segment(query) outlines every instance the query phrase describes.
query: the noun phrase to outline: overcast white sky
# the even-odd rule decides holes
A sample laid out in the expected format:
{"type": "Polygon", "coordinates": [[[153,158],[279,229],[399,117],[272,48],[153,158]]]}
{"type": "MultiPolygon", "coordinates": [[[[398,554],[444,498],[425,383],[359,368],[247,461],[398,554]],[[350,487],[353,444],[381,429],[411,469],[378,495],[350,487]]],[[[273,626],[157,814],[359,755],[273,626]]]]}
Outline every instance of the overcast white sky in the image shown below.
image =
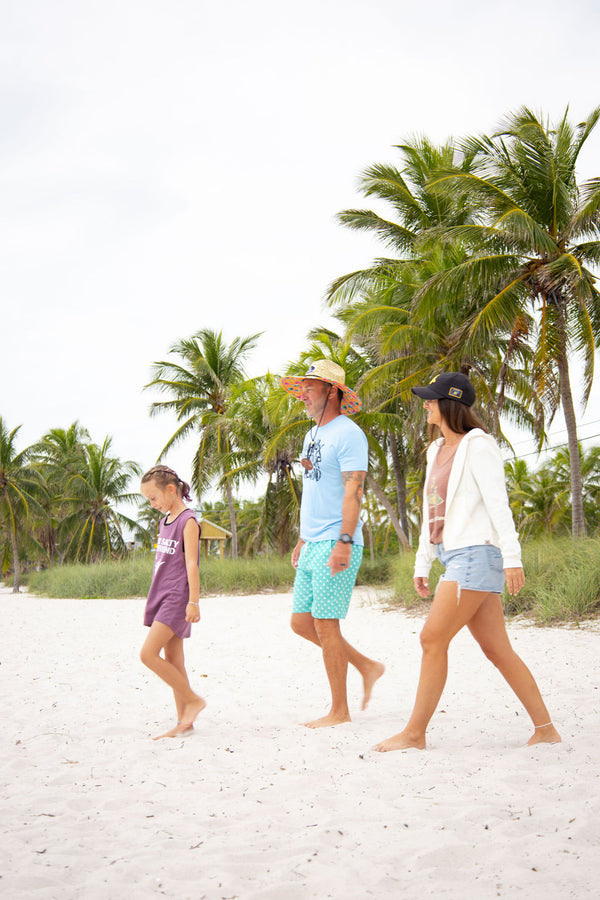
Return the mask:
{"type": "MultiPolygon", "coordinates": [[[[174,420],[147,416],[152,396],[143,390],[153,361],[164,358],[171,343],[204,327],[222,330],[227,338],[265,331],[249,366],[250,375],[280,370],[303,349],[309,328],[330,322],[321,301],[332,278],[366,264],[381,251],[369,238],[337,226],[334,215],[343,208],[366,204],[357,191],[357,176],[370,163],[399,161],[393,145],[418,132],[437,140],[492,130],[508,111],[526,104],[557,119],[570,103],[572,120],[579,121],[600,102],[598,59],[600,15],[595,0],[510,0],[494,5],[463,0],[417,4],[403,0],[306,0],[302,4],[273,0],[206,2],[202,0],[0,0],[0,303],[0,413],[10,428],[22,425],[20,447],[32,442],[52,427],[67,427],[78,418],[97,442],[112,434],[116,454],[149,467],[174,429],[174,420]]],[[[580,178],[600,175],[600,128],[581,157],[580,178]]],[[[583,420],[592,423],[582,434],[600,432],[599,390],[583,420]]],[[[185,447],[169,460],[187,476],[192,447],[185,447]]]]}

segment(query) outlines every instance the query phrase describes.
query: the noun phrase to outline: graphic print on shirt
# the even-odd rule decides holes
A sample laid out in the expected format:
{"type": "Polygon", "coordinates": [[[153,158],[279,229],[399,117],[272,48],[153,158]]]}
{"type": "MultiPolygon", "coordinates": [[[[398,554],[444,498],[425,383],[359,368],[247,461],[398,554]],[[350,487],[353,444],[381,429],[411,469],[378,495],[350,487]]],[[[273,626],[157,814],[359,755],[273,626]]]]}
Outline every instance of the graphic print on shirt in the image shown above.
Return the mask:
{"type": "Polygon", "coordinates": [[[304,478],[319,481],[321,477],[321,466],[323,441],[320,439],[315,441],[311,441],[308,446],[306,454],[306,459],[312,463],[312,467],[304,470],[304,478]]]}
{"type": "Polygon", "coordinates": [[[444,521],[444,515],[435,516],[435,507],[438,507],[442,504],[444,504],[444,499],[439,493],[437,485],[437,479],[435,473],[432,474],[428,488],[428,494],[427,498],[430,511],[429,519],[430,525],[437,521],[444,521]]]}
{"type": "Polygon", "coordinates": [[[166,555],[175,555],[180,542],[162,537],[158,537],[155,559],[154,572],[155,574],[158,570],[165,562],[164,558],[158,559],[159,555],[165,556],[166,555]]]}

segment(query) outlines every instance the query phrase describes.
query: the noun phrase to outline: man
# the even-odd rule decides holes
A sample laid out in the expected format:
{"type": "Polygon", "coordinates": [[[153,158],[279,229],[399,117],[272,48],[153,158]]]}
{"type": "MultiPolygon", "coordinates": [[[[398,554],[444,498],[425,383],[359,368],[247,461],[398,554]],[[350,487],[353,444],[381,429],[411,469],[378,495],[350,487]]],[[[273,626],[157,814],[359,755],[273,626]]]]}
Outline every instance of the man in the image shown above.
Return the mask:
{"type": "Polygon", "coordinates": [[[321,648],[332,699],[330,712],[323,717],[303,724],[311,728],[331,726],[350,721],[346,684],[348,661],[362,674],[364,689],[362,708],[366,708],[374,683],[384,672],[384,665],[361,654],[342,637],[339,620],[345,618],[362,556],[363,540],[359,515],[368,463],[368,443],[363,431],[347,416],[360,410],[362,404],[355,392],[345,385],[345,371],[330,360],[317,360],[302,378],[286,377],[281,379],[282,387],[305,403],[306,411],[315,423],[304,439],[302,458],[303,486],[300,520],[300,538],[292,553],[291,560],[296,571],[291,628],[298,634],[321,648]]]}

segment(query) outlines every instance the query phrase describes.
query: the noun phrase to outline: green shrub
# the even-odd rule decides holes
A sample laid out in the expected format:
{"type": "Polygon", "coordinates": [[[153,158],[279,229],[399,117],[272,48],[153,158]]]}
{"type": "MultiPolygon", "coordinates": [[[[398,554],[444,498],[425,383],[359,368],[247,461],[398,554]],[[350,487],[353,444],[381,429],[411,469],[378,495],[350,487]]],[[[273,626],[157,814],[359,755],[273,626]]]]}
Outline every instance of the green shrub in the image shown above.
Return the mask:
{"type": "MultiPolygon", "coordinates": [[[[502,598],[508,615],[525,615],[541,624],[581,620],[600,614],[600,541],[593,539],[574,540],[566,537],[534,541],[525,545],[522,552],[527,583],[516,599],[505,593],[502,598]]],[[[26,579],[31,592],[50,597],[99,598],[120,598],[146,595],[151,582],[153,561],[153,553],[139,553],[127,559],[95,565],[65,565],[39,572],[28,572],[26,579]]],[[[291,591],[295,574],[288,556],[237,560],[210,558],[200,562],[201,594],[249,594],[267,591],[291,591]]],[[[414,553],[404,553],[372,560],[366,555],[363,560],[357,581],[359,585],[387,586],[392,598],[388,602],[406,607],[418,606],[421,601],[413,586],[414,553]]],[[[436,587],[442,568],[436,560],[432,568],[429,581],[432,594],[436,587]]]]}
{"type": "MultiPolygon", "coordinates": [[[[28,586],[33,593],[53,598],[119,598],[145,596],[150,587],[154,557],[152,553],[139,553],[128,559],[88,565],[83,564],[58,566],[39,572],[29,573],[28,586]]],[[[270,558],[242,559],[238,560],[209,558],[200,560],[200,588],[203,595],[219,593],[247,594],[270,590],[289,590],[293,582],[294,572],[288,559],[270,558]]]]}
{"type": "Polygon", "coordinates": [[[596,615],[600,612],[600,541],[593,539],[573,539],[567,536],[554,539],[540,539],[523,546],[523,562],[527,582],[515,599],[505,592],[504,600],[507,613],[527,615],[540,624],[549,624],[558,622],[577,621],[596,615]]]}
{"type": "Polygon", "coordinates": [[[120,598],[146,596],[152,578],[153,553],[139,553],[127,559],[94,564],[80,564],[56,566],[43,571],[30,573],[28,577],[28,587],[33,593],[53,598],[120,598]]]}
{"type": "Polygon", "coordinates": [[[384,585],[389,585],[391,576],[394,557],[389,556],[376,558],[372,561],[367,554],[368,550],[363,557],[356,581],[357,585],[369,585],[373,586],[384,585]]]}
{"type": "MultiPolygon", "coordinates": [[[[600,614],[600,541],[593,539],[573,539],[568,536],[552,539],[539,539],[523,545],[523,562],[526,578],[525,586],[516,597],[511,597],[505,590],[502,599],[507,615],[524,615],[543,625],[560,622],[577,621],[600,614]]],[[[414,554],[402,553],[392,564],[392,602],[407,608],[419,604],[419,599],[413,587],[414,554]]],[[[429,581],[432,596],[443,569],[436,559],[432,567],[429,581]]]]}
{"type": "MultiPolygon", "coordinates": [[[[29,588],[33,593],[53,598],[121,598],[147,595],[152,576],[153,553],[141,553],[124,560],[87,565],[83,564],[58,566],[39,572],[29,573],[27,580],[29,588]]],[[[285,557],[257,557],[250,559],[219,559],[214,557],[200,561],[200,590],[202,595],[217,594],[249,594],[267,591],[291,591],[295,574],[288,556],[285,557]]],[[[390,560],[385,558],[374,560],[364,559],[359,575],[359,584],[380,584],[389,580],[390,560]]]]}

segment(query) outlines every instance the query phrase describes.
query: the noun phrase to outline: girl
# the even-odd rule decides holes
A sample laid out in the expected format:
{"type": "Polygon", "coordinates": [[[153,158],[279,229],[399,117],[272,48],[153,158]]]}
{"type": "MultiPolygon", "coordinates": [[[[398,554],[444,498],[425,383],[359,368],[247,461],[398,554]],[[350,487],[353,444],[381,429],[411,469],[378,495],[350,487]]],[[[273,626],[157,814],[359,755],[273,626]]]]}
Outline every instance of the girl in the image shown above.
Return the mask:
{"type": "Polygon", "coordinates": [[[403,731],[377,745],[374,749],[382,752],[412,748],[425,749],[426,729],[439,701],[446,681],[448,647],[453,637],[466,625],[486,656],[494,663],[522,703],[532,719],[534,730],[527,744],[560,742],[561,738],[552,723],[533,676],[512,648],[506,631],[500,597],[505,581],[509,592],[515,596],[525,583],[519,543],[507,497],[503,463],[499,448],[471,407],[475,400],[474,388],[466,375],[459,373],[441,373],[429,386],[412,388],[413,393],[424,399],[430,431],[423,509],[423,522],[415,566],[414,587],[423,598],[429,596],[428,573],[435,556],[446,566],[421,635],[422,665],[415,704],[410,718],[403,731]],[[434,441],[437,432],[442,436],[434,441]]]}
{"type": "Polygon", "coordinates": [[[141,492],[154,508],[167,515],[160,521],[153,576],[145,610],[144,623],[150,630],[140,653],[141,661],[172,688],[177,712],[177,726],[154,739],[171,737],[191,731],[196,718],[206,705],[204,700],[191,690],[184,662],[183,639],[189,637],[192,623],[199,622],[199,525],[192,510],[187,508],[182,500],[190,500],[189,485],[182,481],[173,470],[165,466],[154,466],[142,477],[141,492]]]}

